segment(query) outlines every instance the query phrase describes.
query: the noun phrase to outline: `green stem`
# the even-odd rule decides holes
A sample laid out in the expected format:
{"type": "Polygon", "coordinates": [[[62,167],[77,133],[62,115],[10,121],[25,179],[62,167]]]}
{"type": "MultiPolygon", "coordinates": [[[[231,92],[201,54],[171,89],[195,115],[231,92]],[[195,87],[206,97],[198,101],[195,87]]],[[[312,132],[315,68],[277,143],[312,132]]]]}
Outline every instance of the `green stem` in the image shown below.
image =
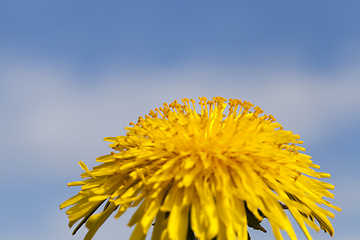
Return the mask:
{"type": "MultiPolygon", "coordinates": [[[[199,239],[195,238],[195,235],[190,226],[190,223],[189,223],[187,235],[187,239],[185,240],[197,240],[199,239]]],[[[248,233],[248,240],[251,240],[249,232],[248,233]]],[[[215,237],[211,240],[217,240],[217,237],[215,237]]]]}

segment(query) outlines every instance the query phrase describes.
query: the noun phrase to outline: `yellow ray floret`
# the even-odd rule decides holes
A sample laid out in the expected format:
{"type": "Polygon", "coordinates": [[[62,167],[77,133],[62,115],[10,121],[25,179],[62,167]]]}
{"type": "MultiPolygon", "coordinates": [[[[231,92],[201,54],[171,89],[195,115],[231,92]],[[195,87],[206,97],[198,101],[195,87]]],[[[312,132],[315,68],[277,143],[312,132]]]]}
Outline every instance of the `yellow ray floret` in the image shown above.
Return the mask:
{"type": "Polygon", "coordinates": [[[319,166],[312,163],[310,156],[300,153],[306,150],[299,146],[302,142],[299,136],[283,129],[272,115],[259,116],[264,112],[258,107],[254,107],[250,102],[232,99],[226,105],[226,98],[214,97],[212,101],[200,97],[200,111],[196,112],[194,100],[182,99],[182,104],[175,101],[149,113],[145,118],[139,117],[138,122],[125,128],[127,132],[126,136],[104,138],[115,152],[96,159],[102,163],[90,171],[83,162],[79,162],[85,172],[81,176],[86,180],[70,183],[69,186],[82,186],[80,192],[60,205],[60,209],[71,206],[66,212],[69,216],[69,227],[81,220],[74,233],[84,224],[89,230],[84,239],[91,239],[99,228],[114,211],[117,219],[130,207],[138,207],[128,225],[136,225],[130,240],[145,239],[149,228],[153,226],[152,240],[188,240],[190,232],[199,240],[248,240],[247,226],[266,232],[260,224],[264,217],[268,219],[276,239],[283,239],[280,230],[285,231],[292,240],[297,239],[285,211],[289,210],[309,240],[311,238],[306,225],[316,230],[322,229],[332,236],[334,231],[328,217],[335,217],[332,213],[320,207],[323,204],[339,211],[341,210],[322,198],[334,196],[329,191],[333,186],[315,179],[327,177],[331,175],[315,171],[319,166]],[[103,211],[97,210],[104,203],[103,211]],[[224,113],[228,108],[228,115],[224,113]]]}

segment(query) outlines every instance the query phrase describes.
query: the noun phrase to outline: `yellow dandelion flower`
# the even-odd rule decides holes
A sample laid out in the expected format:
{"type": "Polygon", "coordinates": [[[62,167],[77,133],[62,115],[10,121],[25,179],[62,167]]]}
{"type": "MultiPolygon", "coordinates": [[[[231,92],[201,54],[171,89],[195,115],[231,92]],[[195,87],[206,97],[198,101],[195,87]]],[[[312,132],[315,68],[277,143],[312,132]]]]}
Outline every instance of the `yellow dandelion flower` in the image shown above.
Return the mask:
{"type": "Polygon", "coordinates": [[[292,240],[297,238],[284,209],[289,210],[308,239],[312,239],[307,229],[306,225],[318,231],[322,229],[332,236],[334,231],[328,217],[334,218],[333,214],[318,205],[324,205],[340,211],[340,208],[334,206],[322,197],[334,197],[327,189],[334,189],[333,185],[314,179],[330,177],[330,174],[314,171],[320,167],[312,163],[310,156],[303,154],[304,148],[297,146],[302,143],[299,136],[284,130],[271,115],[260,116],[264,111],[249,102],[233,99],[229,100],[227,117],[224,112],[227,107],[226,98],[216,97],[211,101],[200,97],[200,111],[196,112],[194,100],[182,99],[182,104],[175,101],[169,105],[165,103],[163,107],[150,112],[145,118],[139,117],[137,124],[130,123],[126,136],[108,137],[103,140],[111,142],[110,147],[116,152],[97,158],[102,164],[90,171],[84,163],[79,162],[85,172],[81,175],[85,180],[67,184],[71,186],[82,186],[80,192],[60,205],[60,209],[73,205],[67,211],[70,227],[82,219],[74,233],[85,223],[89,230],[84,239],[91,239],[99,228],[113,212],[118,219],[129,207],[138,207],[127,226],[136,225],[129,240],[145,239],[149,228],[154,225],[152,240],[181,240],[190,239],[189,234],[201,240],[245,240],[249,239],[247,226],[267,232],[260,224],[264,217],[268,219],[274,235],[277,240],[283,239],[280,230],[285,231],[292,240]],[[103,211],[94,213],[104,203],[103,211]]]}

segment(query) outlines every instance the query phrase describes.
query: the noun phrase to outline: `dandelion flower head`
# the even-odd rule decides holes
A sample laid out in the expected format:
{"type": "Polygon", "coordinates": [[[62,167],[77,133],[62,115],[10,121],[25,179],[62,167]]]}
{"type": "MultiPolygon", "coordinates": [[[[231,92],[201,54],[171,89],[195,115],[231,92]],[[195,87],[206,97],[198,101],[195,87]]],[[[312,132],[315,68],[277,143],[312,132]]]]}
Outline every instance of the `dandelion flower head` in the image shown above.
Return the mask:
{"type": "Polygon", "coordinates": [[[200,106],[197,112],[194,99],[182,99],[182,103],[174,102],[152,110],[144,118],[140,117],[135,125],[132,121],[127,129],[126,136],[108,137],[104,139],[114,151],[109,154],[96,159],[101,164],[89,170],[85,164],[79,162],[85,172],[80,176],[85,180],[67,184],[71,186],[82,186],[80,192],[60,205],[63,208],[74,205],[67,210],[70,228],[79,221],[74,233],[85,223],[89,230],[84,239],[91,239],[99,228],[113,212],[118,219],[129,207],[137,208],[127,226],[135,226],[130,240],[145,239],[149,228],[153,226],[152,240],[186,240],[189,228],[199,240],[248,240],[248,226],[265,232],[260,223],[266,217],[277,240],[283,240],[281,230],[285,231],[292,240],[298,239],[284,210],[289,211],[308,239],[312,239],[306,226],[309,226],[317,231],[321,229],[333,236],[334,231],[328,217],[334,218],[334,214],[319,205],[324,205],[340,211],[323,197],[333,198],[333,194],[329,192],[334,186],[316,179],[330,177],[330,174],[314,171],[320,167],[311,161],[311,157],[301,152],[305,151],[299,136],[283,129],[273,116],[264,114],[262,110],[249,102],[233,99],[227,100],[221,97],[214,97],[212,101],[200,97],[200,106]],[[103,211],[95,212],[104,203],[103,211]]]}

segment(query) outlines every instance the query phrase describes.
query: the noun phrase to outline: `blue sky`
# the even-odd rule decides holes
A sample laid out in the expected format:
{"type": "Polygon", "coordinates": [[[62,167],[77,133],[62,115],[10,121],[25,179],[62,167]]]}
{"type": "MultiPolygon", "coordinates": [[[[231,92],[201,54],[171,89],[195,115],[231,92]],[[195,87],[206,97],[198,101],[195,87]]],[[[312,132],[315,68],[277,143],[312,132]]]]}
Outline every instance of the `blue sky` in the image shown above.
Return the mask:
{"type": "MultiPolygon", "coordinates": [[[[300,135],[309,154],[324,172],[332,173],[332,177],[326,180],[336,186],[334,204],[344,208],[334,219],[335,235],[332,239],[358,240],[358,233],[354,227],[360,212],[359,201],[360,195],[359,160],[360,80],[360,3],[355,1],[157,1],[17,1],[0,1],[0,107],[2,111],[0,122],[1,182],[0,239],[82,239],[86,232],[82,229],[74,238],[67,226],[65,211],[60,211],[58,205],[78,191],[77,187],[67,188],[66,183],[79,179],[81,170],[77,163],[81,160],[90,166],[95,166],[95,158],[110,152],[102,137],[125,134],[124,127],[149,111],[175,99],[219,96],[247,100],[261,107],[265,113],[274,115],[284,128],[300,135]]],[[[124,239],[132,233],[126,226],[130,213],[118,220],[110,219],[95,236],[94,240],[106,238],[124,239]]],[[[313,232],[313,238],[319,240],[331,239],[327,234],[313,232]]],[[[271,239],[268,235],[250,231],[254,239],[271,239]]],[[[297,230],[299,240],[305,239],[301,231],[297,230]]]]}

